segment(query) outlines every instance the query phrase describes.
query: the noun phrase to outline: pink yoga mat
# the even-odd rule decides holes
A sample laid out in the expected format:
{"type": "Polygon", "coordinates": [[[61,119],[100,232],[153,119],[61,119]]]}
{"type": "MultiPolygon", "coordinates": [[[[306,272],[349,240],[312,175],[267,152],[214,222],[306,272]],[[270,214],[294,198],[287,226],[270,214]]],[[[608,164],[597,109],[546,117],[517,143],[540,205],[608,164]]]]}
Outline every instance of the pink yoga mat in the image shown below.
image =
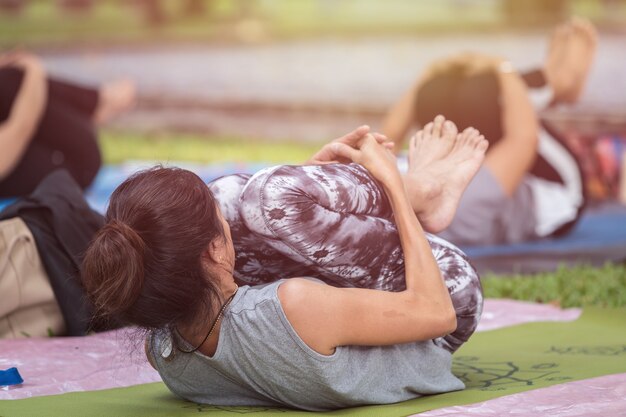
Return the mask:
{"type": "MultiPolygon", "coordinates": [[[[0,391],[0,400],[26,398],[35,396],[59,394],[69,392],[104,389],[160,381],[158,374],[146,363],[142,343],[131,330],[127,329],[78,338],[57,338],[6,340],[0,340],[0,370],[14,366],[18,368],[25,382],[19,387],[0,391]]],[[[564,384],[503,397],[472,405],[445,408],[420,414],[420,416],[490,416],[513,415],[521,417],[544,415],[565,417],[582,416],[614,416],[626,414],[626,373],[564,384]]],[[[579,317],[581,311],[577,309],[562,310],[553,306],[507,300],[486,300],[483,316],[478,331],[485,331],[512,325],[537,321],[571,321],[579,317]]]]}

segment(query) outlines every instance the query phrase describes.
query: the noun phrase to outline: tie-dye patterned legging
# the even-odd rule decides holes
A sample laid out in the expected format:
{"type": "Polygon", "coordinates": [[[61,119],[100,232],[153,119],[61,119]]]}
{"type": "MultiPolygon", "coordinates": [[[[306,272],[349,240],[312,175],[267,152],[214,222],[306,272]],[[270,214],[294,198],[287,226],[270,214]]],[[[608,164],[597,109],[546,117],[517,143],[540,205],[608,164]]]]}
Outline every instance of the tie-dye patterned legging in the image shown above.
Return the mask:
{"type": "MultiPolygon", "coordinates": [[[[281,278],[310,276],[339,287],[357,287],[393,291],[405,290],[403,254],[391,207],[383,190],[364,168],[355,164],[331,164],[310,166],[281,166],[265,169],[252,176],[241,174],[222,177],[209,184],[230,227],[236,254],[235,276],[240,284],[255,285],[274,281],[281,278]]],[[[451,296],[456,312],[458,325],[456,331],[434,342],[453,352],[475,332],[482,310],[483,296],[479,277],[465,255],[453,245],[427,233],[431,248],[451,296]]]]}

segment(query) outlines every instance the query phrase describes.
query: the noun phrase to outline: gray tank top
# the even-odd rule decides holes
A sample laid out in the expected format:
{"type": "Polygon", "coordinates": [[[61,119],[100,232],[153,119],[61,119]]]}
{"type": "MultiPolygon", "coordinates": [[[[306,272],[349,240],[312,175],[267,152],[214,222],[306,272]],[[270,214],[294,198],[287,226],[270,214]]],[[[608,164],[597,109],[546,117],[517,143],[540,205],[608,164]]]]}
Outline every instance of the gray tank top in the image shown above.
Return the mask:
{"type": "MultiPolygon", "coordinates": [[[[171,348],[172,336],[169,331],[154,332],[150,339],[150,347],[158,370],[164,382],[172,392],[189,401],[215,405],[284,406],[317,411],[371,404],[395,403],[425,395],[464,389],[464,384],[451,373],[451,354],[430,341],[377,347],[351,346],[338,347],[333,355],[322,355],[308,347],[299,337],[287,319],[278,298],[277,289],[282,281],[262,286],[242,286],[223,316],[217,349],[212,358],[197,352],[186,354],[171,348]]],[[[185,348],[191,347],[182,340],[181,345],[185,348]]]]}

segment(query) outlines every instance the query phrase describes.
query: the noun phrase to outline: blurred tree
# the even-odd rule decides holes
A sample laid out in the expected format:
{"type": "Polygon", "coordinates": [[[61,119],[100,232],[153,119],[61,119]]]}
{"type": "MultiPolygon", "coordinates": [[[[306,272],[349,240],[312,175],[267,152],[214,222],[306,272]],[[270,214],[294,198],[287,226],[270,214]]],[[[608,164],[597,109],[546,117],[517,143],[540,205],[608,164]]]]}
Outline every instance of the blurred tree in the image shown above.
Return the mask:
{"type": "Polygon", "coordinates": [[[0,0],[0,12],[13,15],[19,15],[23,10],[25,5],[25,1],[21,0],[0,0]]]}
{"type": "Polygon", "coordinates": [[[138,0],[137,2],[143,13],[146,20],[150,25],[155,26],[159,26],[167,21],[166,15],[159,0],[138,0]]]}
{"type": "MultiPolygon", "coordinates": [[[[73,13],[86,13],[92,11],[94,4],[94,0],[58,0],[56,3],[62,11],[73,13]]],[[[29,2],[25,0],[0,0],[0,12],[16,15],[21,14],[29,2]]]]}
{"type": "Polygon", "coordinates": [[[206,11],[206,5],[204,1],[200,0],[186,0],[183,10],[183,14],[186,16],[193,16],[204,15],[206,11]]]}
{"type": "Polygon", "coordinates": [[[505,17],[508,23],[516,27],[537,26],[552,25],[563,20],[567,15],[569,4],[569,0],[503,0],[502,4],[505,17]]]}
{"type": "Polygon", "coordinates": [[[61,10],[74,14],[85,14],[92,11],[94,4],[94,0],[59,0],[58,4],[61,10]]]}
{"type": "MultiPolygon", "coordinates": [[[[153,26],[159,26],[168,22],[171,20],[166,9],[160,0],[138,0],[137,2],[142,9],[145,18],[148,23],[153,26]]],[[[182,11],[181,15],[184,17],[193,17],[204,16],[207,11],[206,1],[202,0],[187,0],[177,2],[177,6],[182,4],[182,11]]]]}

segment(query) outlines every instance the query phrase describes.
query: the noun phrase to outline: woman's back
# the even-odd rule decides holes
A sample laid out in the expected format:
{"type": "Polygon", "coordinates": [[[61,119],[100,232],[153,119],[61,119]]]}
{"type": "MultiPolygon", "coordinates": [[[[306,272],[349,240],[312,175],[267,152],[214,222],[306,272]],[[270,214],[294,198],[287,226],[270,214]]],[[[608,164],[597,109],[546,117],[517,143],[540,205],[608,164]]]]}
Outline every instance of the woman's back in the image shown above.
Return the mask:
{"type": "MultiPolygon", "coordinates": [[[[278,298],[277,291],[282,281],[266,285],[253,287],[242,286],[223,316],[217,350],[212,359],[199,353],[186,354],[174,349],[172,358],[164,358],[171,347],[169,332],[165,331],[152,335],[150,347],[158,370],[167,386],[176,394],[188,400],[219,405],[240,405],[279,406],[284,405],[311,410],[323,410],[369,404],[393,403],[424,395],[462,389],[464,384],[451,373],[451,354],[430,341],[378,347],[346,346],[337,348],[334,354],[329,356],[322,355],[307,346],[298,336],[287,319],[278,298]]],[[[183,340],[182,347],[189,348],[183,340]]]]}

